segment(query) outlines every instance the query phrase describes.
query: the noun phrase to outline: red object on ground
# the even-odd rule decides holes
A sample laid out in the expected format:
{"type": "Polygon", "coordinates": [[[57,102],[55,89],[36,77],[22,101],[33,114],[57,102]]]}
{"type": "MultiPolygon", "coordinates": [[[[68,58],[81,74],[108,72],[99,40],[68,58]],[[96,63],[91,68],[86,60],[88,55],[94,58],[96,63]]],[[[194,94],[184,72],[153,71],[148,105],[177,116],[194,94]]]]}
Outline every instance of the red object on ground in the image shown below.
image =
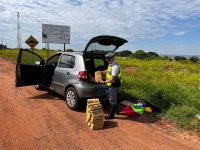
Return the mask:
{"type": "Polygon", "coordinates": [[[123,109],[123,111],[126,115],[136,118],[140,117],[141,115],[133,111],[133,109],[129,106],[125,106],[123,109]]]}

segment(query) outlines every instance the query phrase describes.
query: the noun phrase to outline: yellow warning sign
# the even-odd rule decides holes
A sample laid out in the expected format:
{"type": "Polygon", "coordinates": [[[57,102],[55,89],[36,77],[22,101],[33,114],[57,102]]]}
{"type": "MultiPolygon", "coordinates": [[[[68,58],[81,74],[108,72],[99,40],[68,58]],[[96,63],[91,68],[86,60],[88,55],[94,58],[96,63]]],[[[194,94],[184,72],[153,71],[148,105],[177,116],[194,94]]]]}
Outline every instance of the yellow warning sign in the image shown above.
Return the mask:
{"type": "Polygon", "coordinates": [[[34,48],[39,42],[31,35],[25,42],[26,44],[32,48],[34,48]]]}

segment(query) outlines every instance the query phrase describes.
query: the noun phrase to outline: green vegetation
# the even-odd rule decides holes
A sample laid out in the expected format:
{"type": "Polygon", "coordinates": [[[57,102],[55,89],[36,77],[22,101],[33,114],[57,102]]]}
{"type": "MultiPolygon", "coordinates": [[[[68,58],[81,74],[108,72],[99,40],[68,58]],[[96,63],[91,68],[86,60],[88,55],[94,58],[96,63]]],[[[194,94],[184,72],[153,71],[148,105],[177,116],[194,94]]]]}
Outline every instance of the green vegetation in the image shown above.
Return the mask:
{"type": "Polygon", "coordinates": [[[178,126],[184,129],[196,129],[200,134],[200,121],[195,120],[195,114],[200,113],[200,65],[195,64],[191,62],[174,62],[166,60],[142,60],[130,58],[123,58],[125,59],[118,58],[118,61],[122,68],[123,74],[123,83],[122,88],[120,96],[124,99],[143,99],[147,100],[157,106],[162,108],[162,112],[161,116],[170,121],[176,122],[178,126]]]}
{"type": "Polygon", "coordinates": [[[11,60],[16,61],[17,59],[17,58],[19,51],[14,49],[15,50],[0,50],[0,57],[7,58],[11,60]]]}
{"type": "Polygon", "coordinates": [[[195,63],[198,63],[200,60],[197,56],[193,56],[189,58],[189,60],[195,63]]]}
{"type": "MultiPolygon", "coordinates": [[[[128,50],[124,50],[122,51],[116,52],[116,55],[122,57],[131,57],[139,59],[152,60],[152,59],[163,60],[168,60],[172,61],[173,59],[173,58],[171,58],[167,56],[159,56],[157,53],[153,52],[146,52],[143,50],[138,50],[134,52],[134,53],[128,50]]],[[[175,55],[174,60],[177,61],[190,61],[194,63],[200,63],[200,59],[196,56],[193,56],[188,59],[186,57],[180,56],[176,56],[175,55]]]]}
{"type": "MultiPolygon", "coordinates": [[[[11,60],[16,61],[18,56],[19,50],[15,49],[11,50],[0,50],[0,57],[3,57],[11,60]]],[[[34,50],[34,52],[35,52],[39,55],[45,59],[47,58],[47,54],[45,50],[34,50]]],[[[55,51],[51,50],[49,50],[49,56],[53,55],[54,53],[55,55],[55,51]]]]}
{"type": "Polygon", "coordinates": [[[178,61],[187,60],[187,58],[182,56],[176,56],[175,55],[174,60],[178,61]]]}
{"type": "Polygon", "coordinates": [[[122,51],[116,52],[116,55],[122,57],[126,57],[132,55],[130,54],[134,54],[132,52],[128,50],[126,50],[122,51]]]}
{"type": "MultiPolygon", "coordinates": [[[[144,99],[157,106],[162,109],[162,113],[157,115],[175,123],[182,129],[195,129],[200,135],[200,121],[196,120],[195,117],[196,114],[200,114],[200,65],[194,63],[190,61],[178,61],[160,60],[154,59],[150,60],[144,59],[137,59],[130,57],[124,58],[118,57],[117,60],[121,66],[123,75],[123,83],[120,92],[120,98],[123,99],[137,100],[138,99],[144,99]]],[[[17,54],[18,54],[17,50],[0,50],[0,57],[5,57],[16,61],[17,54]]],[[[46,51],[35,51],[40,55],[45,58],[46,56],[46,51]]],[[[55,53],[55,51],[51,51],[51,54],[55,53]]],[[[152,56],[156,54],[151,53],[152,56]]]]}

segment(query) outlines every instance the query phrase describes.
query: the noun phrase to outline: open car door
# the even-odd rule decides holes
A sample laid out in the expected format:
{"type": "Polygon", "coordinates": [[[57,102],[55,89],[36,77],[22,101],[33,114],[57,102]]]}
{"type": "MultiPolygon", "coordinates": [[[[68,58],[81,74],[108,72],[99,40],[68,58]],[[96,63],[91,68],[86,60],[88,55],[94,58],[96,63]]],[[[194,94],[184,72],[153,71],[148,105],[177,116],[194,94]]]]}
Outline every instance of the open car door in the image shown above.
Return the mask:
{"type": "Polygon", "coordinates": [[[20,49],[18,56],[18,59],[16,67],[16,87],[32,85],[41,84],[43,83],[44,71],[44,60],[37,54],[31,51],[27,50],[20,49]]]}

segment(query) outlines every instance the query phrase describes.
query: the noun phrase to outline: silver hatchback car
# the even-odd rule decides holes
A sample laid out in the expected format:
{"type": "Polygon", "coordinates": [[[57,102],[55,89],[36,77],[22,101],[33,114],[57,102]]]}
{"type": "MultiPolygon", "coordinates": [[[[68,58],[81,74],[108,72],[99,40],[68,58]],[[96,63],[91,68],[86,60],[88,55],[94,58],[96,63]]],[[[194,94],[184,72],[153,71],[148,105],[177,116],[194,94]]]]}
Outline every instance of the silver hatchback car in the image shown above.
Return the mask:
{"type": "Polygon", "coordinates": [[[86,100],[89,98],[95,98],[106,99],[107,95],[106,91],[108,87],[106,85],[100,84],[95,83],[95,71],[101,70],[105,70],[108,65],[105,59],[105,54],[115,51],[120,46],[127,42],[126,40],[118,37],[112,36],[99,36],[91,39],[86,46],[85,50],[82,52],[60,52],[50,57],[45,61],[42,57],[32,51],[21,49],[20,50],[16,67],[16,87],[26,86],[31,85],[36,85],[35,87],[38,89],[45,87],[61,95],[65,96],[67,104],[69,108],[74,110],[78,108],[81,104],[81,100],[86,100]]]}

